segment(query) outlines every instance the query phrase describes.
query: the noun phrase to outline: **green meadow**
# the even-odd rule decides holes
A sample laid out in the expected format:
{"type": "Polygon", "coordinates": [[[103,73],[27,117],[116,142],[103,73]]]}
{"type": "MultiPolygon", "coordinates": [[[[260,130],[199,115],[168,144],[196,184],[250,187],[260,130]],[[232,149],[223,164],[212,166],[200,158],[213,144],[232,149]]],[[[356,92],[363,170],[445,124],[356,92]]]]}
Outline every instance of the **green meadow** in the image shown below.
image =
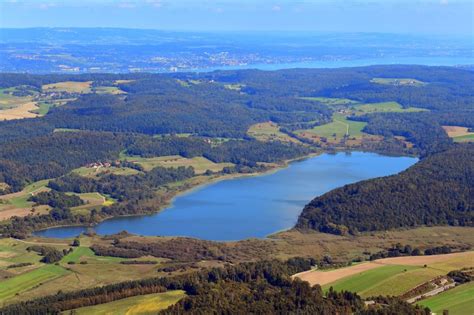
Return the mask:
{"type": "Polygon", "coordinates": [[[431,311],[437,314],[442,314],[444,310],[449,310],[449,315],[457,315],[474,314],[474,281],[469,283],[463,284],[442,293],[433,297],[417,302],[418,305],[429,307],[431,311]]]}
{"type": "Polygon", "coordinates": [[[394,265],[387,265],[379,268],[368,270],[356,275],[351,276],[323,286],[323,290],[327,291],[331,287],[337,291],[346,290],[356,292],[364,297],[374,295],[385,294],[383,288],[389,289],[394,286],[391,283],[390,279],[398,275],[404,275],[404,278],[408,278],[407,276],[409,272],[421,268],[416,266],[394,265]]]}
{"type": "Polygon", "coordinates": [[[333,122],[319,126],[313,128],[308,130],[300,130],[297,132],[309,132],[321,137],[332,138],[336,137],[337,138],[342,138],[347,134],[351,137],[359,137],[363,135],[362,129],[368,124],[364,122],[353,121],[349,120],[344,116],[340,114],[333,114],[333,122]]]}
{"type": "Polygon", "coordinates": [[[0,289],[0,300],[3,301],[12,297],[20,293],[41,285],[45,282],[59,277],[64,275],[68,273],[68,271],[61,267],[56,265],[44,265],[44,266],[6,280],[6,281],[1,282],[0,289]]]}

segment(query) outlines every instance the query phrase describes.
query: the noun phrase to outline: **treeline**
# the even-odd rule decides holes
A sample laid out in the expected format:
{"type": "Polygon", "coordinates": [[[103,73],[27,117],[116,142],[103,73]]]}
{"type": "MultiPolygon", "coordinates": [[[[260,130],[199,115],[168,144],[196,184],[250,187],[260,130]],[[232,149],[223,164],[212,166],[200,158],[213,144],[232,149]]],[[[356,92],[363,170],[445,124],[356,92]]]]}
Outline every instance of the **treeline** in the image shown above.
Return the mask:
{"type": "MultiPolygon", "coordinates": [[[[397,244],[385,250],[380,251],[372,254],[370,254],[369,260],[373,260],[390,257],[410,256],[431,255],[447,254],[452,252],[454,250],[458,250],[458,248],[454,248],[454,249],[447,245],[426,248],[423,250],[417,247],[414,248],[410,245],[403,245],[397,242],[397,244]]],[[[467,250],[471,248],[462,248],[462,250],[467,250]]]]}
{"type": "Polygon", "coordinates": [[[137,258],[147,256],[166,258],[176,261],[185,262],[198,262],[204,260],[217,260],[231,262],[235,263],[240,261],[247,260],[265,259],[276,251],[275,245],[267,242],[265,243],[259,240],[245,241],[230,245],[226,243],[180,237],[170,239],[166,238],[162,239],[131,241],[112,236],[114,239],[113,243],[109,245],[104,245],[94,244],[91,248],[97,256],[107,256],[127,258],[137,258]]]}
{"type": "Polygon", "coordinates": [[[128,138],[127,136],[108,133],[86,132],[76,132],[64,133],[60,132],[45,136],[35,137],[18,141],[14,141],[1,145],[0,156],[0,182],[6,182],[10,187],[9,192],[14,192],[20,190],[26,185],[32,182],[48,178],[52,178],[60,176],[74,169],[96,161],[109,161],[118,159],[119,153],[128,138]]]}
{"type": "Polygon", "coordinates": [[[438,152],[446,150],[452,143],[452,141],[441,127],[439,123],[432,117],[430,113],[388,113],[372,114],[356,117],[352,117],[349,119],[363,121],[369,123],[362,131],[372,134],[381,135],[387,137],[402,136],[415,145],[422,157],[438,152]]]}
{"type": "Polygon", "coordinates": [[[236,164],[253,165],[258,162],[275,162],[298,157],[310,153],[310,149],[298,145],[275,142],[262,142],[254,140],[230,140],[218,145],[211,145],[210,140],[194,137],[185,138],[179,137],[151,138],[146,138],[142,137],[128,147],[127,153],[131,155],[138,155],[144,157],[150,157],[172,155],[179,155],[190,158],[197,156],[202,156],[216,163],[229,162],[236,164]]]}
{"type": "Polygon", "coordinates": [[[109,174],[102,176],[98,179],[84,177],[76,174],[69,174],[50,181],[48,185],[51,189],[61,192],[70,192],[81,193],[98,192],[102,194],[109,195],[119,201],[132,200],[141,200],[154,197],[156,188],[165,184],[190,178],[194,176],[194,169],[190,167],[167,168],[161,167],[157,167],[143,174],[138,174],[125,176],[121,175],[109,174]]]}
{"type": "Polygon", "coordinates": [[[320,286],[309,287],[309,283],[291,279],[290,275],[299,272],[304,271],[308,264],[294,259],[285,263],[280,261],[266,261],[227,266],[168,278],[159,278],[131,281],[68,293],[59,292],[54,295],[47,296],[7,306],[0,310],[1,314],[57,314],[66,310],[109,302],[127,297],[152,293],[163,292],[167,290],[184,290],[187,296],[176,304],[160,313],[165,314],[199,313],[204,314],[212,313],[231,314],[273,314],[277,313],[320,314],[382,314],[391,307],[405,310],[404,314],[429,314],[429,310],[414,306],[395,299],[384,299],[384,306],[377,306],[383,311],[371,310],[367,309],[360,297],[353,293],[331,291],[324,297],[320,286]]]}
{"type": "Polygon", "coordinates": [[[31,196],[28,200],[35,202],[36,205],[48,205],[54,208],[56,207],[61,208],[69,208],[79,206],[84,204],[84,201],[78,196],[74,195],[70,195],[52,190],[47,192],[41,192],[31,196]]]}
{"type": "Polygon", "coordinates": [[[474,222],[473,208],[474,202],[474,144],[458,144],[446,151],[429,156],[400,174],[391,176],[368,180],[338,188],[319,197],[310,202],[304,209],[297,222],[296,228],[317,230],[325,233],[341,234],[393,229],[395,228],[438,225],[473,226],[474,222]]]}
{"type": "Polygon", "coordinates": [[[35,245],[27,247],[27,251],[32,251],[36,252],[43,257],[40,261],[47,264],[52,264],[58,262],[66,255],[70,252],[72,251],[72,249],[69,251],[65,249],[62,251],[60,251],[52,247],[38,245],[35,245]]]}

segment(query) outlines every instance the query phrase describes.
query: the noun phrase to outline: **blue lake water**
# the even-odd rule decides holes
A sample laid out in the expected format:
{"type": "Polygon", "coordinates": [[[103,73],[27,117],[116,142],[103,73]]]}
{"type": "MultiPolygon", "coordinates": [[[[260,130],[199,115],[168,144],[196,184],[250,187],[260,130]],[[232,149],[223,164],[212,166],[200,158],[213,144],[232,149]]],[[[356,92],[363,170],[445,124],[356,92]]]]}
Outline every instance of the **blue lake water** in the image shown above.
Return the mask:
{"type": "Polygon", "coordinates": [[[473,65],[474,63],[474,58],[471,56],[464,57],[456,56],[422,56],[420,57],[387,57],[360,59],[334,60],[319,60],[304,62],[283,63],[253,64],[230,66],[225,66],[202,68],[189,68],[178,70],[181,72],[208,72],[218,70],[233,70],[256,69],[269,71],[286,69],[301,68],[329,68],[352,67],[356,67],[376,65],[394,65],[398,64],[411,65],[444,66],[473,65]]]}
{"type": "MultiPolygon", "coordinates": [[[[171,206],[158,213],[152,215],[114,218],[104,221],[93,228],[99,234],[112,234],[125,230],[131,233],[142,235],[186,236],[219,241],[238,240],[254,237],[263,238],[278,231],[290,228],[294,225],[304,206],[315,197],[343,185],[371,178],[395,174],[414,164],[418,159],[409,157],[389,157],[372,153],[353,152],[349,153],[325,154],[304,160],[291,163],[287,168],[265,175],[224,180],[191,191],[175,198],[171,206]]],[[[86,227],[58,227],[37,232],[35,235],[58,238],[73,237],[85,231],[86,227]]]]}

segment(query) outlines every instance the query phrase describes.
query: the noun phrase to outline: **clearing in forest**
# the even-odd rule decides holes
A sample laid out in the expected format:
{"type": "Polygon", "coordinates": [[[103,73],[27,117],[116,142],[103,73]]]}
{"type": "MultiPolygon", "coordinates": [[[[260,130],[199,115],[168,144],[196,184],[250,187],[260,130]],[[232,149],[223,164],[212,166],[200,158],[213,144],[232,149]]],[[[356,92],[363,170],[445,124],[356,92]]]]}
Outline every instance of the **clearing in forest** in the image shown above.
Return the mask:
{"type": "Polygon", "coordinates": [[[43,85],[42,88],[44,91],[48,91],[74,93],[91,93],[91,87],[92,81],[82,82],[68,81],[64,81],[66,82],[60,82],[43,85]]]}
{"type": "Polygon", "coordinates": [[[247,134],[255,138],[260,141],[266,142],[270,141],[291,142],[296,143],[300,143],[300,141],[280,131],[280,127],[276,123],[272,122],[264,122],[262,123],[258,123],[253,125],[248,129],[247,134]]]}
{"type": "Polygon", "coordinates": [[[384,113],[393,112],[400,113],[415,112],[428,111],[422,108],[411,107],[405,108],[397,102],[381,102],[379,103],[370,103],[357,105],[353,107],[356,115],[360,115],[370,113],[384,113]]]}
{"type": "Polygon", "coordinates": [[[196,174],[202,174],[209,170],[216,172],[221,171],[225,167],[230,167],[235,164],[229,163],[215,163],[203,157],[185,158],[181,156],[177,155],[167,156],[149,158],[137,157],[133,156],[125,157],[128,161],[136,163],[142,166],[146,172],[158,166],[170,168],[172,167],[175,168],[182,166],[187,167],[192,166],[194,169],[196,174]]]}
{"type": "Polygon", "coordinates": [[[473,131],[469,131],[469,128],[465,127],[457,126],[442,126],[450,138],[451,137],[456,142],[467,142],[474,141],[474,133],[473,131]]]}
{"type": "Polygon", "coordinates": [[[426,85],[427,83],[416,79],[410,78],[374,78],[370,80],[370,82],[384,85],[405,86],[415,86],[417,87],[426,85]]]}
{"type": "Polygon", "coordinates": [[[366,125],[368,123],[362,122],[349,120],[343,115],[337,113],[333,115],[333,122],[315,127],[311,129],[303,130],[299,130],[295,132],[304,137],[312,134],[317,136],[326,138],[329,140],[333,139],[335,140],[339,140],[345,136],[354,137],[360,137],[365,134],[361,131],[366,125]]]}

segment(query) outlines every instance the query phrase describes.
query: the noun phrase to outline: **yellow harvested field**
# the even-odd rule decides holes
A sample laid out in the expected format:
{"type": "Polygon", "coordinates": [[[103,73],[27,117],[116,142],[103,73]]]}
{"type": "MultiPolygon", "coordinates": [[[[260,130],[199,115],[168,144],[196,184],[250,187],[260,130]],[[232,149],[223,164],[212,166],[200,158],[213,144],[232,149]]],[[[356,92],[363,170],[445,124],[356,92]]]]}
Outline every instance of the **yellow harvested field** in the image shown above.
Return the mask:
{"type": "Polygon", "coordinates": [[[442,126],[444,130],[445,130],[449,137],[456,137],[474,134],[474,132],[469,132],[467,127],[455,126],[442,126]]]}
{"type": "Polygon", "coordinates": [[[38,206],[35,207],[35,211],[33,212],[31,207],[23,208],[14,208],[16,207],[8,208],[3,208],[1,204],[0,205],[0,221],[7,220],[11,218],[16,216],[19,217],[24,217],[31,214],[45,214],[49,212],[50,207],[46,205],[38,206]]]}
{"type": "Polygon", "coordinates": [[[381,264],[377,264],[373,262],[365,262],[367,263],[358,264],[354,266],[328,271],[324,271],[312,270],[303,272],[293,275],[294,278],[298,278],[302,280],[307,281],[312,285],[316,284],[323,285],[334,282],[334,281],[353,275],[369,270],[377,268],[382,266],[381,264]]]}
{"type": "Polygon", "coordinates": [[[90,93],[91,91],[91,85],[92,81],[82,82],[64,81],[66,82],[60,82],[44,85],[42,87],[43,90],[46,91],[67,92],[72,93],[90,93]]]}
{"type": "Polygon", "coordinates": [[[305,281],[307,281],[312,285],[318,284],[323,285],[331,283],[343,278],[361,273],[362,272],[388,265],[400,265],[419,266],[428,265],[434,267],[433,264],[440,269],[444,266],[448,266],[446,273],[449,272],[450,268],[455,269],[454,266],[467,266],[467,264],[474,264],[474,252],[469,252],[455,253],[442,255],[420,256],[413,256],[386,258],[363,263],[348,267],[328,271],[310,270],[293,275],[293,276],[305,281]]]}
{"type": "Polygon", "coordinates": [[[38,114],[33,113],[32,111],[38,109],[37,103],[35,102],[31,102],[31,101],[20,105],[14,108],[12,108],[4,110],[0,110],[0,121],[3,120],[10,120],[27,118],[31,118],[38,117],[38,114]]]}

